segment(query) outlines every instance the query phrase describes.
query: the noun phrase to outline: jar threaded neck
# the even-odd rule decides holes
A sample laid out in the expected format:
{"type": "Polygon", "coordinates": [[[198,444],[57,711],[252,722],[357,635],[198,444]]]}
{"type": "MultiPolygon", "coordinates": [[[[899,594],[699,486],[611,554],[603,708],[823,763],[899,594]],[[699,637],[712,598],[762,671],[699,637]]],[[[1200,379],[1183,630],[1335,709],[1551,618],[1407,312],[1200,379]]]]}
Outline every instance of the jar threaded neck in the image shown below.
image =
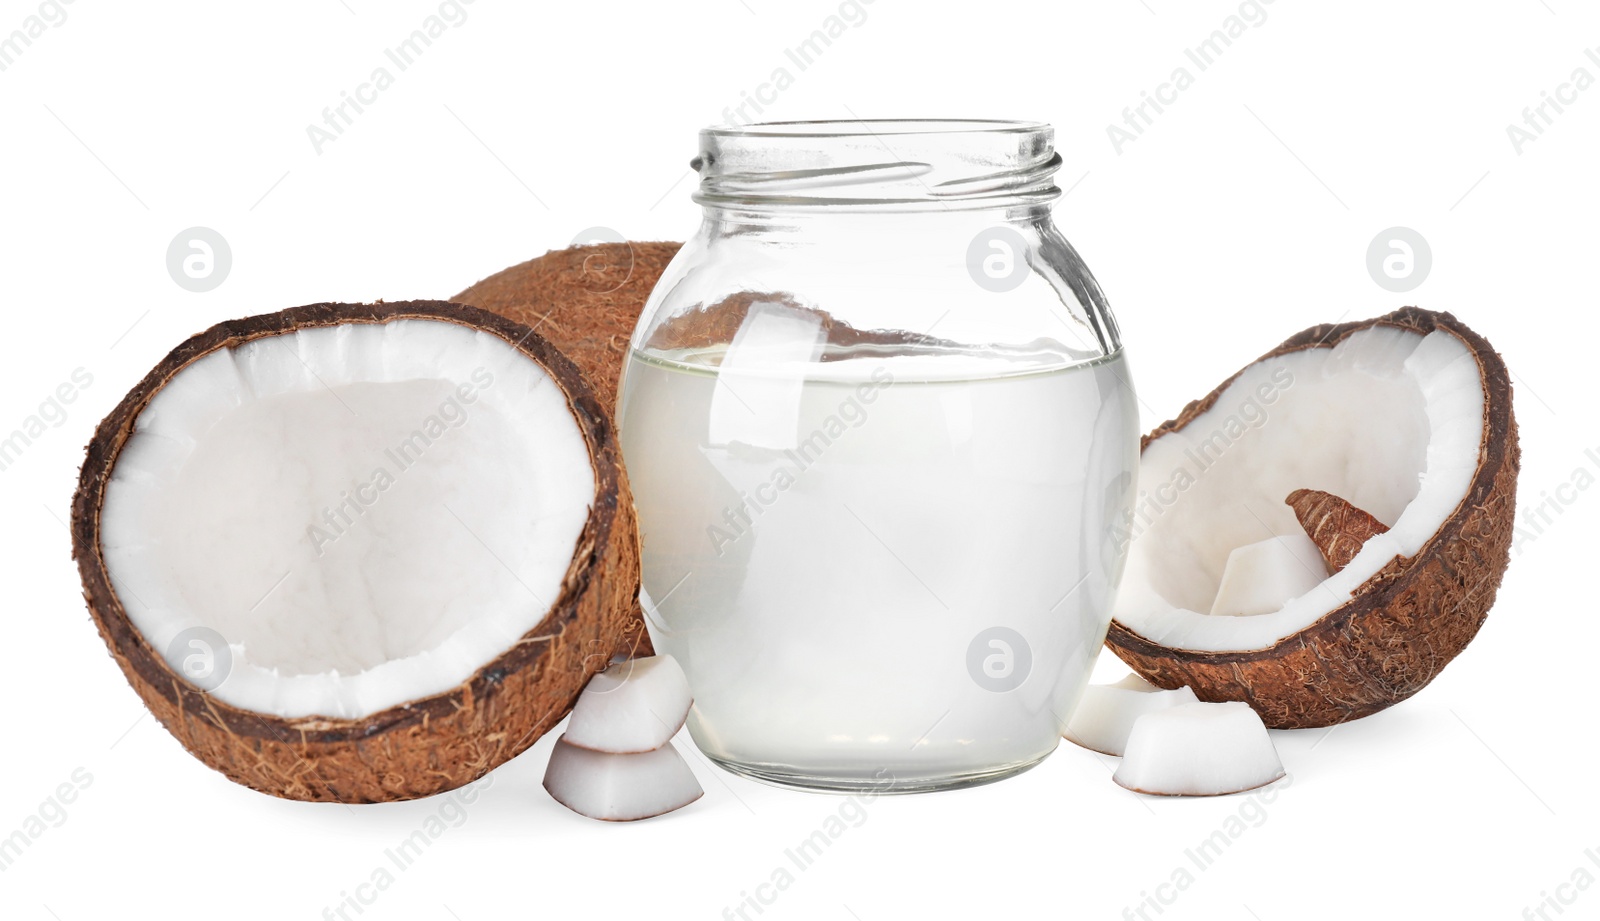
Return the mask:
{"type": "Polygon", "coordinates": [[[700,135],[700,152],[691,165],[701,177],[693,199],[701,205],[795,210],[849,208],[904,210],[998,208],[1048,203],[1061,195],[1053,177],[1063,163],[1053,146],[1053,128],[1041,122],[973,120],[844,120],[766,123],[704,129],[700,135]]]}

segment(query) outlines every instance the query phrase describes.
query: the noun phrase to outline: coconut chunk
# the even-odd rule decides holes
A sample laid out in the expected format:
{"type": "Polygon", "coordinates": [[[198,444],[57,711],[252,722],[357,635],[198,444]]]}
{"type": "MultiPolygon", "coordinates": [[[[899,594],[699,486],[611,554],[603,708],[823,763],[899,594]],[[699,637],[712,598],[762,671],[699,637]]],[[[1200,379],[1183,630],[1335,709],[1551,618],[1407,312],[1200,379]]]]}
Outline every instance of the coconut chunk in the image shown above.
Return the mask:
{"type": "Polygon", "coordinates": [[[544,786],[553,798],[571,810],[587,817],[607,821],[631,821],[655,817],[681,808],[701,798],[703,791],[685,760],[670,742],[654,750],[625,754],[597,752],[571,744],[564,735],[555,744],[544,779],[544,786]]]}
{"type": "Polygon", "coordinates": [[[1225,795],[1261,787],[1284,776],[1284,769],[1260,716],[1243,702],[1197,703],[1182,704],[1140,716],[1134,723],[1121,763],[1113,778],[1117,784],[1136,792],[1158,795],[1189,796],[1225,795]]]}
{"type": "Polygon", "coordinates": [[[624,754],[650,751],[666,745],[683,725],[692,703],[687,676],[672,656],[663,654],[619,663],[592,678],[579,697],[563,738],[567,744],[596,751],[624,754]]]}
{"type": "Polygon", "coordinates": [[[1118,682],[1087,687],[1069,721],[1064,737],[1082,747],[1107,755],[1121,756],[1135,721],[1145,714],[1198,700],[1192,690],[1186,687],[1165,691],[1135,675],[1130,675],[1118,682]]]}
{"type": "Polygon", "coordinates": [[[1285,501],[1294,512],[1303,529],[1320,550],[1330,573],[1336,573],[1354,559],[1372,537],[1387,533],[1388,527],[1370,514],[1335,495],[1321,490],[1299,489],[1289,494],[1285,501]]]}
{"type": "Polygon", "coordinates": [[[1304,534],[1287,534],[1235,548],[1229,555],[1210,611],[1211,615],[1250,616],[1278,611],[1288,602],[1315,589],[1328,576],[1321,552],[1313,541],[1304,534]]]}

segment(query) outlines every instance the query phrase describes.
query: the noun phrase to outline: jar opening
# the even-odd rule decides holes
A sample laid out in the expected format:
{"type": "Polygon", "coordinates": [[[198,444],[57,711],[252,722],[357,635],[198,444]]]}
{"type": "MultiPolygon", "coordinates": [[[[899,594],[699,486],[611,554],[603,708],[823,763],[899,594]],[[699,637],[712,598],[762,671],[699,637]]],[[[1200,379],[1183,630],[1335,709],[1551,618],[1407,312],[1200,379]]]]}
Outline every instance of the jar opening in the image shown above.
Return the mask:
{"type": "Polygon", "coordinates": [[[816,120],[764,122],[738,126],[710,126],[701,133],[726,137],[743,136],[764,137],[831,137],[957,134],[980,132],[1015,133],[1052,132],[1051,127],[1044,122],[982,119],[869,119],[865,120],[816,120]]]}
{"type": "Polygon", "coordinates": [[[701,176],[694,200],[706,206],[795,209],[855,207],[897,210],[997,208],[1050,202],[1061,195],[1052,178],[1062,163],[1053,146],[1053,128],[1043,122],[990,120],[910,119],[770,122],[705,128],[700,134],[700,152],[691,165],[701,176]]]}

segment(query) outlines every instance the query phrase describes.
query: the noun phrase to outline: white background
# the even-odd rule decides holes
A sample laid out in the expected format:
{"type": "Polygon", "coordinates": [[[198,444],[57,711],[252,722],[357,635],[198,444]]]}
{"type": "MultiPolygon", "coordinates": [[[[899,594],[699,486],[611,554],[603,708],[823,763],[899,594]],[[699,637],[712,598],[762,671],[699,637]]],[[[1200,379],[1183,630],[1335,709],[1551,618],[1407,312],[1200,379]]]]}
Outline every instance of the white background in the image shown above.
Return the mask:
{"type": "MultiPolygon", "coordinates": [[[[945,795],[881,798],[760,914],[745,902],[844,801],[769,788],[720,773],[690,754],[707,796],[683,813],[626,827],[587,822],[553,803],[538,786],[551,738],[499,771],[466,815],[358,917],[485,920],[503,916],[641,916],[854,919],[1056,916],[1289,920],[1358,917],[1520,918],[1548,895],[1575,899],[1565,918],[1600,916],[1600,889],[1561,888],[1600,851],[1590,650],[1600,644],[1592,583],[1600,491],[1567,488],[1578,468],[1600,475],[1593,378],[1600,88],[1586,90],[1519,154],[1505,128],[1583,67],[1599,79],[1600,14],[1574,0],[1444,4],[1279,0],[1204,73],[1183,57],[1239,7],[1233,0],[945,4],[876,0],[803,72],[784,55],[841,8],[835,0],[553,5],[480,0],[320,155],[305,133],[438,6],[434,0],[306,0],[268,4],[76,2],[0,74],[1,429],[9,433],[80,367],[94,382],[0,478],[6,629],[0,648],[7,718],[0,782],[0,836],[13,832],[79,767],[93,782],[0,878],[0,915],[71,921],[117,916],[315,918],[353,892],[441,801],[358,808],[281,802],[232,784],[190,757],[150,718],[105,651],[82,605],[64,523],[82,449],[95,424],[170,347],[217,320],[317,301],[441,297],[602,224],[635,239],[685,238],[699,219],[689,197],[696,132],[787,66],[794,83],[766,107],[766,118],[955,116],[1047,119],[1066,162],[1057,219],[1109,292],[1133,360],[1147,429],[1289,334],[1315,322],[1372,317],[1408,302],[1452,311],[1495,342],[1513,371],[1524,454],[1519,506],[1555,502],[1550,525],[1526,523],[1498,601],[1477,641],[1431,687],[1389,712],[1334,729],[1274,735],[1294,781],[1259,812],[1242,797],[1190,801],[1141,799],[1111,784],[1112,762],[1066,745],[1039,768],[1001,784],[945,795]],[[195,224],[215,228],[232,243],[232,274],[209,294],[180,290],[164,268],[168,241],[195,224]],[[1432,244],[1432,274],[1411,294],[1383,291],[1364,267],[1368,242],[1394,224],[1415,228],[1432,244]],[[1196,81],[1119,155],[1105,128],[1183,64],[1196,81]],[[1204,871],[1184,855],[1244,809],[1261,818],[1204,871]],[[1157,890],[1182,866],[1195,878],[1185,891],[1157,890]]],[[[35,0],[2,0],[0,36],[40,8],[35,0]]],[[[1122,673],[1106,655],[1099,678],[1122,673]]]]}

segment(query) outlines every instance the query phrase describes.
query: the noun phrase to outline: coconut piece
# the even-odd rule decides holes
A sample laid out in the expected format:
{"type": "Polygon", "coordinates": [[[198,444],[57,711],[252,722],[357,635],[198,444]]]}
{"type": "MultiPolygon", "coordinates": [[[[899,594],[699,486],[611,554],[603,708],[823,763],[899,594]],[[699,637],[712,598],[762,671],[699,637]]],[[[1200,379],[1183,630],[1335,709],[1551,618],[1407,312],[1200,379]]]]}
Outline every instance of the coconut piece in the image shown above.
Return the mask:
{"type": "Polygon", "coordinates": [[[604,667],[630,621],[639,575],[633,506],[606,413],[574,365],[528,327],[476,308],[438,302],[361,305],[320,304],[219,324],[174,349],[100,424],[89,446],[73,508],[73,545],[91,615],[119,666],[159,721],[197,758],[241,784],[288,799],[376,802],[432,795],[468,783],[523,750],[564,717],[590,674],[604,667]]]}
{"type": "MultiPolygon", "coordinates": [[[[612,430],[621,372],[627,357],[630,339],[647,298],[681,245],[675,242],[628,242],[571,246],[510,267],[481,280],[454,296],[451,300],[489,310],[535,329],[578,366],[596,393],[612,430]]],[[[622,657],[649,656],[653,651],[641,611],[637,608],[616,653],[622,657]]]]}
{"type": "Polygon", "coordinates": [[[1134,674],[1114,683],[1088,686],[1073,713],[1063,737],[1080,746],[1106,755],[1121,756],[1135,721],[1147,713],[1198,700],[1188,687],[1163,691],[1134,674]]]}
{"type": "Polygon", "coordinates": [[[1339,497],[1320,490],[1298,489],[1288,495],[1285,501],[1323,557],[1330,575],[1341,570],[1355,557],[1370,538],[1388,532],[1388,527],[1370,514],[1339,497]]]}
{"type": "Polygon", "coordinates": [[[596,751],[623,754],[650,751],[667,744],[683,725],[693,702],[686,674],[671,655],[657,655],[616,664],[591,679],[577,700],[563,738],[567,744],[596,751]]]}
{"type": "Polygon", "coordinates": [[[1106,644],[1138,673],[1160,687],[1190,686],[1201,700],[1247,700],[1273,729],[1327,726],[1380,711],[1424,688],[1475,636],[1493,602],[1510,556],[1519,455],[1510,379],[1503,361],[1487,341],[1449,314],[1406,308],[1373,320],[1314,327],[1295,335],[1143,438],[1139,481],[1177,497],[1172,503],[1139,511],[1150,521],[1134,533],[1106,644]],[[1276,534],[1293,533],[1298,524],[1282,497],[1308,484],[1340,496],[1392,526],[1369,540],[1343,569],[1277,611],[1248,618],[1208,615],[1228,553],[1265,524],[1276,534]]]}
{"type": "Polygon", "coordinates": [[[1228,795],[1261,787],[1285,776],[1285,771],[1260,716],[1243,702],[1206,703],[1197,702],[1182,704],[1140,716],[1133,725],[1122,761],[1112,779],[1129,790],[1153,795],[1192,796],[1228,795]]]}
{"type": "Polygon", "coordinates": [[[653,750],[624,754],[598,752],[571,744],[564,734],[554,746],[544,779],[544,787],[554,799],[573,811],[590,818],[608,821],[631,821],[655,817],[681,808],[701,798],[703,791],[690,768],[674,745],[670,743],[653,750]]]}
{"type": "Polygon", "coordinates": [[[1315,589],[1327,575],[1323,558],[1317,546],[1303,534],[1288,534],[1235,548],[1229,555],[1210,611],[1211,615],[1250,616],[1279,610],[1288,602],[1315,589]]]}

